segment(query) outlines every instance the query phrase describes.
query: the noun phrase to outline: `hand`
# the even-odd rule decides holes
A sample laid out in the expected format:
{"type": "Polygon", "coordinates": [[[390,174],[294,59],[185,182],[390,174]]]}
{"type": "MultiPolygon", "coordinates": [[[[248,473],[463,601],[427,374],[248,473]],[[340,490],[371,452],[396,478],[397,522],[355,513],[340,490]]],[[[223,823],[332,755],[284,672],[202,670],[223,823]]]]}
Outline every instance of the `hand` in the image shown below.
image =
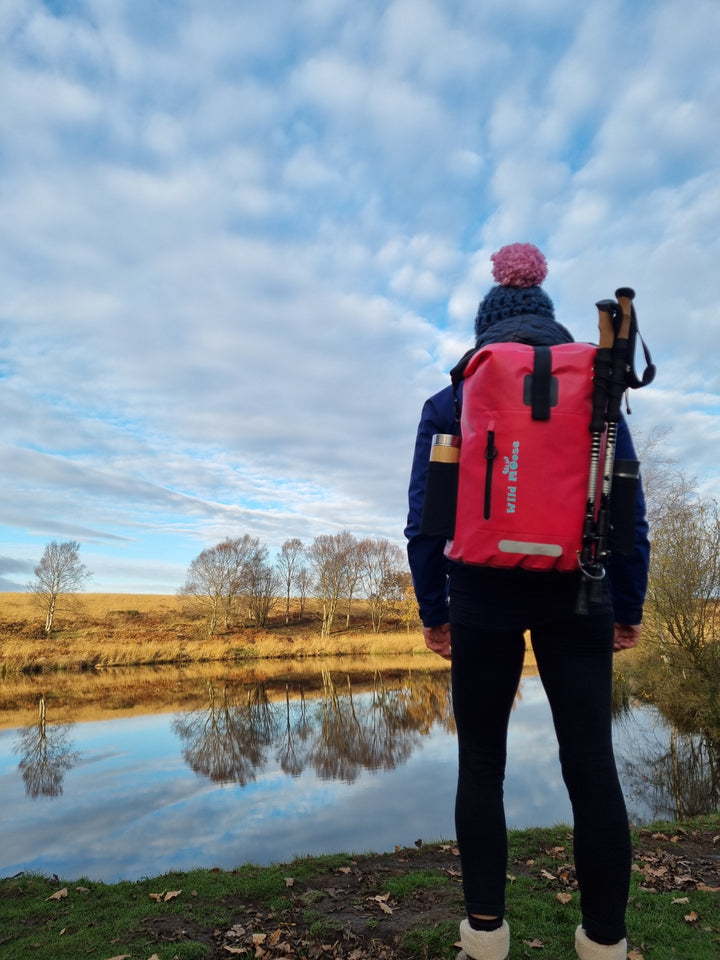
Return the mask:
{"type": "Polygon", "coordinates": [[[439,626],[423,628],[423,634],[427,647],[432,651],[438,654],[445,659],[451,660],[451,643],[450,624],[446,623],[439,626]]]}
{"type": "Polygon", "coordinates": [[[642,628],[641,624],[630,625],[628,624],[615,623],[614,640],[613,648],[615,652],[626,649],[630,649],[636,646],[640,638],[642,628]]]}

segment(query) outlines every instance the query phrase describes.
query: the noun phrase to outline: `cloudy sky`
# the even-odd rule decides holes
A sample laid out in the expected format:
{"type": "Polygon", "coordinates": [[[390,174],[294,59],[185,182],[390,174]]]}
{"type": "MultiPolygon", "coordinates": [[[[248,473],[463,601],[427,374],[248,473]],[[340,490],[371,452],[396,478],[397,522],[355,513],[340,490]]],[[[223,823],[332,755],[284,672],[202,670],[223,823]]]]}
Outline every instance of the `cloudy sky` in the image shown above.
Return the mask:
{"type": "Polygon", "coordinates": [[[549,259],[548,291],[559,317],[580,340],[596,338],[596,300],[633,285],[640,325],[659,368],[656,384],[632,397],[634,429],[670,428],[665,451],[700,479],[702,493],[720,495],[720,365],[717,358],[720,244],[720,2],[712,0],[235,0],[4,0],[0,9],[0,242],[2,502],[1,588],[22,590],[49,539],[78,540],[96,591],[173,593],[196,554],[227,536],[257,535],[274,553],[285,539],[347,530],[402,542],[408,469],[422,399],[447,383],[447,371],[469,345],[477,302],[492,285],[489,256],[505,242],[534,241],[549,259]]]}

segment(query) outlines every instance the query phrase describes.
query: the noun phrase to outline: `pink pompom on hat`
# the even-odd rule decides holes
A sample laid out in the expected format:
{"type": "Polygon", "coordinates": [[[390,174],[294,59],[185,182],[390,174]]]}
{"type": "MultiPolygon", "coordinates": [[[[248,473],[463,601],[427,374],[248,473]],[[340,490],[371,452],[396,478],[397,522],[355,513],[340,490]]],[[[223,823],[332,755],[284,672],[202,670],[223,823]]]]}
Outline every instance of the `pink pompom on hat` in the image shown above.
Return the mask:
{"type": "Polygon", "coordinates": [[[490,257],[493,264],[493,276],[498,283],[504,286],[510,286],[524,288],[540,285],[545,279],[548,271],[546,258],[537,247],[529,243],[514,243],[503,247],[490,257]]]}
{"type": "Polygon", "coordinates": [[[528,243],[513,243],[503,247],[491,256],[494,277],[498,284],[492,288],[480,303],[475,323],[476,338],[483,336],[487,328],[523,316],[533,316],[542,321],[554,321],[554,308],[551,300],[540,286],[547,276],[548,268],[545,256],[535,245],[528,243]]]}

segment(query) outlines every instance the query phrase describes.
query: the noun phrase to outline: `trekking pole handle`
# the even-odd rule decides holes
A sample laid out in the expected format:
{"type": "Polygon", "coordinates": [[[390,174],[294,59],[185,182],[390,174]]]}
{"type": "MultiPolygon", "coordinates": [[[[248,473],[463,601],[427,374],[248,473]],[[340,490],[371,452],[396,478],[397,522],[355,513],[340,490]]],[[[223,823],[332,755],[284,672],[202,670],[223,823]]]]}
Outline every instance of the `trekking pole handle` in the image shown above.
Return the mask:
{"type": "Polygon", "coordinates": [[[614,318],[617,312],[617,303],[613,300],[603,300],[596,303],[598,311],[599,341],[598,345],[600,349],[612,349],[615,337],[615,333],[614,318]]]}
{"type": "Polygon", "coordinates": [[[632,288],[626,287],[621,287],[616,292],[617,302],[621,311],[621,321],[619,330],[617,335],[619,339],[628,339],[630,333],[632,317],[632,302],[635,296],[635,292],[632,288]]]}

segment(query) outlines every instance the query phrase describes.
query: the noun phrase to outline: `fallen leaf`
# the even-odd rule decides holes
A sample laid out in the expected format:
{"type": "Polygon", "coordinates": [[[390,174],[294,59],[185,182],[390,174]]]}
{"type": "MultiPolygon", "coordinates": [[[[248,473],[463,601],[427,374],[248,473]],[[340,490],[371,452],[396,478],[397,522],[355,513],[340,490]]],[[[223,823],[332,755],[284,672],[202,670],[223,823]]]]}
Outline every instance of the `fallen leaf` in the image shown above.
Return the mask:
{"type": "Polygon", "coordinates": [[[291,877],[286,877],[284,878],[285,886],[287,887],[291,887],[295,884],[295,879],[291,877]]]}
{"type": "Polygon", "coordinates": [[[59,933],[59,936],[63,936],[67,931],[67,928],[62,928],[59,933]]]}
{"type": "Polygon", "coordinates": [[[46,902],[52,900],[60,900],[66,898],[68,895],[68,888],[63,888],[56,892],[46,899],[46,902]]]}
{"type": "Polygon", "coordinates": [[[126,955],[119,955],[108,959],[111,960],[131,960],[132,955],[126,955]]]}
{"type": "Polygon", "coordinates": [[[164,902],[168,902],[178,897],[182,894],[182,890],[178,890],[174,891],[167,891],[163,898],[164,902]]]}
{"type": "Polygon", "coordinates": [[[236,947],[225,945],[224,944],[223,948],[227,953],[236,955],[243,954],[247,954],[247,948],[243,947],[236,947]]]}
{"type": "Polygon", "coordinates": [[[634,950],[628,951],[628,960],[644,960],[644,954],[640,953],[641,952],[634,950]]]}
{"type": "Polygon", "coordinates": [[[150,957],[149,956],[148,960],[159,960],[159,958],[157,954],[155,953],[150,957]]]}
{"type": "Polygon", "coordinates": [[[523,940],[523,943],[527,946],[533,949],[541,949],[544,947],[544,943],[536,938],[531,941],[523,940]]]}
{"type": "Polygon", "coordinates": [[[554,875],[548,871],[544,869],[540,871],[542,876],[547,879],[551,880],[555,880],[556,879],[554,875]]]}
{"type": "Polygon", "coordinates": [[[684,904],[689,903],[689,898],[687,897],[684,897],[680,898],[676,898],[671,901],[672,904],[684,904]]]}
{"type": "Polygon", "coordinates": [[[390,893],[383,895],[379,895],[372,897],[367,898],[368,902],[376,902],[383,912],[390,915],[393,914],[393,910],[388,905],[386,901],[390,898],[390,893]]]}
{"type": "Polygon", "coordinates": [[[572,898],[572,894],[560,892],[556,894],[556,900],[561,903],[564,904],[571,902],[572,898]]]}
{"type": "Polygon", "coordinates": [[[162,893],[150,893],[148,898],[152,899],[157,902],[161,902],[164,896],[165,891],[162,893]]]}
{"type": "Polygon", "coordinates": [[[252,935],[252,941],[254,945],[266,943],[267,936],[265,933],[256,933],[252,935]]]}
{"type": "Polygon", "coordinates": [[[683,918],[687,923],[692,924],[697,922],[699,918],[698,914],[694,911],[692,911],[683,918]]]}
{"type": "Polygon", "coordinates": [[[342,867],[338,868],[338,872],[339,872],[343,874],[350,874],[353,870],[349,867],[342,867]]]}
{"type": "Polygon", "coordinates": [[[720,887],[710,886],[699,882],[696,889],[700,891],[707,892],[720,892],[720,887]]]}
{"type": "Polygon", "coordinates": [[[79,886],[75,888],[76,892],[81,893],[85,893],[90,892],[89,889],[90,888],[79,886]]]}

